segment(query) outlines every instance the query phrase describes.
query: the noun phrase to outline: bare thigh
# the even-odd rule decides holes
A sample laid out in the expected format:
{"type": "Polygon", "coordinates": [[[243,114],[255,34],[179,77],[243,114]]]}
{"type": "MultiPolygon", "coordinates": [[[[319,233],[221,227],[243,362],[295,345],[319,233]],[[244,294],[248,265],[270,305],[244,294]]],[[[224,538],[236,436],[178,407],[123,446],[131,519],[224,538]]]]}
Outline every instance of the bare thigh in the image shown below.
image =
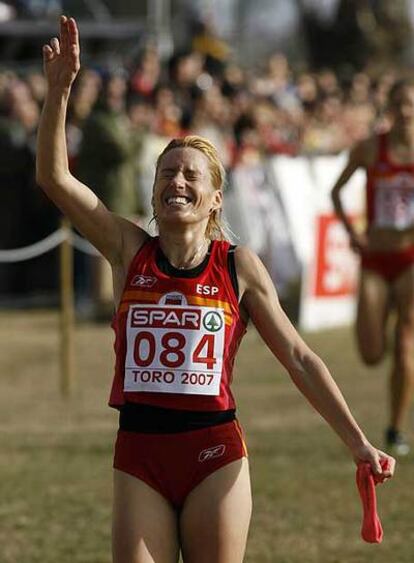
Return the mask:
{"type": "Polygon", "coordinates": [[[396,353],[401,346],[401,352],[407,356],[407,360],[412,364],[414,358],[412,357],[414,333],[414,266],[413,266],[400,275],[393,285],[392,289],[397,312],[396,335],[396,353]]]}
{"type": "Polygon", "coordinates": [[[181,514],[180,525],[183,559],[185,563],[241,563],[244,556],[251,514],[252,506],[249,470],[247,458],[242,458],[219,469],[205,479],[188,495],[181,514]]]}
{"type": "Polygon", "coordinates": [[[179,554],[177,518],[175,511],[164,497],[144,482],[126,473],[114,469],[114,494],[112,539],[113,543],[113,563],[177,563],[179,554]]]}
{"type": "Polygon", "coordinates": [[[389,313],[390,305],[390,292],[389,285],[382,277],[375,273],[368,270],[361,270],[356,327],[356,333],[359,351],[364,362],[368,364],[374,364],[380,361],[383,357],[386,346],[386,325],[389,313]]]}
{"type": "Polygon", "coordinates": [[[397,310],[398,315],[402,317],[406,316],[411,317],[414,307],[414,266],[412,266],[397,278],[392,287],[393,294],[397,310]]]}

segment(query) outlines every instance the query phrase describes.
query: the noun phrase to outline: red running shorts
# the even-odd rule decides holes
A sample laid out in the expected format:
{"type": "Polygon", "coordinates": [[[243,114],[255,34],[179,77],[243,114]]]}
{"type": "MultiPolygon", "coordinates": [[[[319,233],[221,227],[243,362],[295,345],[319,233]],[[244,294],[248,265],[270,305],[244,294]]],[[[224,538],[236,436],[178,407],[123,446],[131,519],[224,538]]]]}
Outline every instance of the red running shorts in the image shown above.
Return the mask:
{"type": "Polygon", "coordinates": [[[361,267],[374,272],[381,276],[386,282],[391,283],[399,277],[403,272],[414,264],[414,248],[411,247],[399,252],[375,252],[365,253],[361,255],[361,267]]]}
{"type": "Polygon", "coordinates": [[[177,509],[181,509],[187,496],[198,484],[215,471],[231,462],[247,456],[247,452],[241,428],[237,420],[201,429],[170,434],[154,434],[133,432],[118,430],[115,446],[114,463],[114,468],[134,476],[143,481],[161,494],[177,509]]]}

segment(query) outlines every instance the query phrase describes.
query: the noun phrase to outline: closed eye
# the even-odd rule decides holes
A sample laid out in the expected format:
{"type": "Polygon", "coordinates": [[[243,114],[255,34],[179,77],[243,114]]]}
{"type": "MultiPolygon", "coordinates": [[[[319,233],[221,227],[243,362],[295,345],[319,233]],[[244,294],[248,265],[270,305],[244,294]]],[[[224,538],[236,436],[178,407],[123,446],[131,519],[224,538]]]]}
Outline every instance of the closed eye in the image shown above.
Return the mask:
{"type": "MultiPolygon", "coordinates": [[[[191,181],[195,181],[200,179],[201,178],[201,174],[199,172],[190,170],[185,170],[184,172],[184,176],[186,180],[191,181]]],[[[163,179],[170,179],[174,178],[177,173],[177,171],[178,170],[165,168],[160,171],[160,177],[163,179]]]]}
{"type": "Polygon", "coordinates": [[[200,176],[196,173],[188,172],[190,173],[186,173],[185,177],[187,177],[185,178],[191,181],[194,181],[198,179],[199,177],[200,176]]]}

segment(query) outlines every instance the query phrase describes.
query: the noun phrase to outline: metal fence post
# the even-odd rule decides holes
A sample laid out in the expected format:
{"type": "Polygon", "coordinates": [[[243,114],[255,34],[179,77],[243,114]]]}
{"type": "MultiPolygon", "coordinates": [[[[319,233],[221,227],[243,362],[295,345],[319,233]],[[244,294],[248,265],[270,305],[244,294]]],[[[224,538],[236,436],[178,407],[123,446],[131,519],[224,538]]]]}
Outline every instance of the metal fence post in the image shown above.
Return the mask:
{"type": "MultiPolygon", "coordinates": [[[[60,250],[60,369],[61,374],[60,383],[61,395],[66,398],[70,396],[73,390],[74,382],[74,302],[73,275],[73,248],[69,236],[61,243],[60,250]]],[[[63,218],[61,224],[62,228],[69,234],[71,233],[69,219],[63,218]]]]}

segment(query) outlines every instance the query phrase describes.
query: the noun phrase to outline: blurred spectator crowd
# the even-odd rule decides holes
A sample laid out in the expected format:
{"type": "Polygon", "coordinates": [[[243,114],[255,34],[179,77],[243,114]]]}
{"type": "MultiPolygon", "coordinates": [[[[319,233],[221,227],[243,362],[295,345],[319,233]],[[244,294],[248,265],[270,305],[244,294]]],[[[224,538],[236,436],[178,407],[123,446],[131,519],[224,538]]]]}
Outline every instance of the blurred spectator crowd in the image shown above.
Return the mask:
{"type": "MultiPolygon", "coordinates": [[[[120,68],[83,67],[72,90],[67,120],[67,144],[71,169],[76,176],[90,186],[113,211],[132,217],[151,217],[151,187],[155,158],[171,137],[194,133],[209,138],[218,148],[225,166],[229,169],[239,164],[256,163],[266,156],[279,154],[296,155],[337,154],[376,131],[387,127],[386,105],[388,92],[397,77],[393,70],[376,74],[368,69],[343,78],[328,68],[316,71],[293,68],[282,53],[274,53],[261,67],[245,68],[235,61],[228,45],[201,28],[195,36],[190,49],[175,54],[167,61],[162,61],[154,45],[146,44],[137,57],[120,68]]],[[[7,206],[2,206],[0,221],[1,248],[13,248],[34,242],[50,233],[57,224],[58,214],[35,186],[34,179],[35,136],[41,109],[46,92],[45,80],[39,69],[20,74],[12,70],[3,70],[0,75],[0,181],[7,206]]],[[[27,280],[23,281],[16,267],[0,277],[0,290],[5,291],[27,288],[27,280]]],[[[38,268],[29,281],[33,286],[33,276],[39,275],[38,268]]]]}

